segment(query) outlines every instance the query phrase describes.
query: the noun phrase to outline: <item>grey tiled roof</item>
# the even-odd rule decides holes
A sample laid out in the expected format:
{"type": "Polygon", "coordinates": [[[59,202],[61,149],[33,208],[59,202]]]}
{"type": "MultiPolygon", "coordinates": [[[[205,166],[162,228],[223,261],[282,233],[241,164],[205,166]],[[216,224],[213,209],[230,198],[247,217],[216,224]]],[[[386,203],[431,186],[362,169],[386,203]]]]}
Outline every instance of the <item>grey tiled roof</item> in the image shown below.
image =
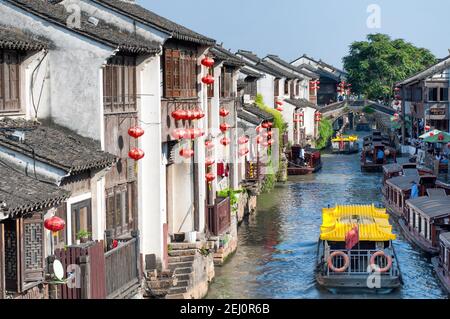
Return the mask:
{"type": "Polygon", "coordinates": [[[238,50],[237,54],[240,55],[253,62],[254,63],[246,62],[247,65],[259,71],[269,74],[278,78],[282,78],[293,79],[300,77],[291,72],[285,70],[273,64],[263,60],[258,57],[257,55],[250,51],[242,50],[238,50]]]}
{"type": "Polygon", "coordinates": [[[45,49],[49,47],[49,42],[41,38],[31,34],[18,29],[0,25],[0,48],[4,49],[21,50],[26,50],[33,51],[45,49]]]}
{"type": "Polygon", "coordinates": [[[214,56],[217,59],[223,61],[225,65],[226,64],[233,66],[240,67],[245,65],[244,61],[240,58],[228,50],[219,45],[215,45],[214,47],[210,49],[210,51],[214,56]]]}
{"type": "Polygon", "coordinates": [[[248,67],[244,67],[240,69],[240,72],[248,76],[256,78],[261,78],[263,75],[248,68],[248,67]]]}
{"type": "Polygon", "coordinates": [[[308,108],[318,109],[318,106],[315,104],[305,99],[285,99],[285,103],[286,102],[299,108],[303,108],[310,107],[308,108]]]}
{"type": "Polygon", "coordinates": [[[215,44],[215,40],[212,39],[193,31],[185,27],[160,16],[149,10],[142,7],[135,3],[118,0],[91,0],[100,4],[119,11],[123,14],[139,20],[144,23],[152,25],[172,34],[173,37],[179,40],[194,42],[199,44],[211,46],[215,44]]]}
{"type": "Polygon", "coordinates": [[[262,121],[260,118],[252,113],[247,112],[244,110],[238,110],[237,113],[238,118],[245,121],[250,123],[254,125],[259,125],[262,121]]]}
{"type": "Polygon", "coordinates": [[[255,115],[264,121],[270,121],[274,119],[273,115],[263,110],[257,106],[256,105],[244,104],[243,107],[244,110],[249,112],[255,115]]]}
{"type": "Polygon", "coordinates": [[[293,65],[282,59],[276,55],[269,55],[266,57],[287,68],[288,68],[294,72],[295,72],[299,73],[303,75],[314,79],[319,78],[319,75],[315,73],[308,70],[305,70],[301,68],[296,67],[293,65]]]}
{"type": "MultiPolygon", "coordinates": [[[[22,214],[45,210],[57,206],[62,202],[69,197],[70,193],[67,191],[48,183],[41,182],[16,171],[12,168],[7,167],[3,164],[0,164],[0,174],[2,178],[0,180],[0,201],[2,201],[6,204],[6,208],[3,212],[9,216],[7,217],[13,217],[17,215],[22,214]]],[[[0,216],[3,214],[0,211],[0,216]]]]}
{"type": "Polygon", "coordinates": [[[101,168],[111,166],[115,163],[116,159],[114,155],[104,152],[100,148],[100,144],[91,139],[83,137],[68,130],[60,127],[51,127],[43,125],[34,126],[33,122],[27,121],[20,119],[12,119],[6,118],[0,121],[0,128],[13,128],[17,130],[24,130],[25,136],[25,143],[9,138],[4,134],[0,134],[0,145],[30,157],[34,157],[38,160],[63,170],[69,173],[75,173],[86,170],[96,168],[101,168]]]}
{"type": "Polygon", "coordinates": [[[102,20],[95,26],[88,21],[89,17],[84,11],[81,16],[81,28],[72,28],[68,26],[66,22],[70,14],[62,4],[53,4],[46,1],[38,0],[4,0],[46,20],[60,26],[83,35],[96,41],[107,45],[116,48],[126,51],[136,53],[157,53],[161,50],[158,42],[149,40],[135,34],[132,34],[102,20]]]}

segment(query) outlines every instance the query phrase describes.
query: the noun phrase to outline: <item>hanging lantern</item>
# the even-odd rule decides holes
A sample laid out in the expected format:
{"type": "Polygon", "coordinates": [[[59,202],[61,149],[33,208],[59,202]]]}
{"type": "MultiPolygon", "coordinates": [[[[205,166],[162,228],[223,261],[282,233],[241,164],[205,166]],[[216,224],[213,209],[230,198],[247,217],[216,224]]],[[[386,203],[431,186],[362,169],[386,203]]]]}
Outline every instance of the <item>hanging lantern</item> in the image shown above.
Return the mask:
{"type": "Polygon", "coordinates": [[[249,142],[249,138],[247,136],[243,136],[238,139],[238,143],[241,145],[246,144],[249,142]]]}
{"type": "Polygon", "coordinates": [[[129,128],[128,132],[129,136],[133,137],[134,138],[138,138],[144,135],[144,130],[140,127],[136,127],[138,126],[129,128]]]}
{"type": "Polygon", "coordinates": [[[181,128],[177,129],[175,129],[172,133],[172,137],[176,139],[180,140],[186,137],[188,133],[185,129],[181,128]]]}
{"type": "Polygon", "coordinates": [[[256,138],[256,142],[257,144],[261,144],[263,141],[264,140],[263,137],[258,135],[256,138]]]}
{"type": "Polygon", "coordinates": [[[398,113],[394,113],[394,117],[397,118],[399,117],[399,114],[398,113]]]}
{"type": "Polygon", "coordinates": [[[399,92],[400,90],[401,89],[397,87],[394,89],[395,92],[399,92]]]}
{"type": "Polygon", "coordinates": [[[439,141],[443,141],[444,140],[444,136],[442,133],[438,135],[438,139],[439,141]]]}
{"type": "Polygon", "coordinates": [[[431,129],[432,128],[428,125],[425,126],[425,131],[430,131],[431,129]]]}
{"type": "Polygon", "coordinates": [[[213,76],[208,74],[208,75],[202,78],[202,82],[207,85],[210,85],[214,83],[214,81],[215,81],[213,76]]]}
{"type": "Polygon", "coordinates": [[[210,68],[213,66],[214,66],[215,60],[210,57],[206,57],[202,59],[201,62],[202,65],[207,67],[210,68]]]}
{"type": "Polygon", "coordinates": [[[245,156],[249,153],[249,149],[247,148],[243,148],[245,149],[240,149],[239,151],[239,155],[241,156],[245,156]]]}
{"type": "Polygon", "coordinates": [[[273,143],[273,140],[268,140],[267,143],[270,147],[273,143]]]}
{"type": "Polygon", "coordinates": [[[188,129],[186,132],[186,138],[195,139],[204,135],[205,134],[203,130],[198,128],[191,128],[193,129],[188,129]]]}
{"type": "Polygon", "coordinates": [[[225,137],[221,139],[220,142],[222,145],[226,146],[230,144],[230,139],[225,137]]]}
{"type": "Polygon", "coordinates": [[[230,125],[226,123],[222,123],[221,125],[220,123],[220,128],[221,132],[225,132],[231,127],[230,125]]]}
{"type": "Polygon", "coordinates": [[[201,119],[205,117],[205,113],[200,109],[198,109],[198,115],[197,119],[201,119]]]}
{"type": "Polygon", "coordinates": [[[171,115],[174,119],[178,121],[179,120],[186,120],[187,118],[187,114],[186,110],[179,109],[172,112],[171,115]]]}
{"type": "Polygon", "coordinates": [[[206,181],[209,183],[215,180],[216,176],[212,173],[207,173],[205,176],[206,181]]]}
{"type": "Polygon", "coordinates": [[[263,141],[262,143],[261,141],[261,145],[264,147],[268,147],[269,145],[268,141],[263,141]]]}
{"type": "Polygon", "coordinates": [[[276,109],[277,111],[282,112],[283,110],[284,109],[280,106],[279,105],[276,109]]]}
{"type": "MultiPolygon", "coordinates": [[[[265,122],[261,125],[262,127],[263,128],[268,129],[269,127],[269,122],[265,122]]],[[[260,131],[257,130],[258,134],[260,131]]]]}
{"type": "Polygon", "coordinates": [[[219,112],[219,114],[221,117],[225,117],[229,115],[230,113],[231,112],[224,108],[221,108],[219,112]]]}
{"type": "Polygon", "coordinates": [[[134,148],[130,150],[128,154],[129,157],[134,160],[137,161],[143,158],[145,155],[144,151],[138,148],[134,148]]]}
{"type": "Polygon", "coordinates": [[[321,115],[323,115],[319,112],[316,112],[315,115],[315,120],[316,122],[320,122],[321,120],[321,115]]]}
{"type": "Polygon", "coordinates": [[[281,106],[284,104],[280,101],[276,101],[276,103],[277,105],[281,106]]]}
{"type": "Polygon", "coordinates": [[[54,233],[61,231],[65,228],[65,221],[59,217],[57,216],[53,216],[53,217],[46,219],[44,223],[44,227],[54,233]]]}
{"type": "Polygon", "coordinates": [[[207,158],[205,161],[206,166],[212,166],[215,162],[216,161],[212,158],[207,158]]]}
{"type": "Polygon", "coordinates": [[[397,100],[401,100],[401,96],[399,95],[395,95],[395,99],[397,100]]]}
{"type": "Polygon", "coordinates": [[[272,131],[269,131],[265,133],[264,132],[263,137],[267,138],[271,138],[273,134],[272,131]]]}
{"type": "Polygon", "coordinates": [[[179,151],[179,155],[187,159],[187,158],[191,158],[194,154],[194,150],[188,149],[184,149],[184,148],[179,151]]]}
{"type": "Polygon", "coordinates": [[[432,133],[431,131],[430,136],[433,137],[434,135],[433,131],[432,133]]]}
{"type": "Polygon", "coordinates": [[[205,146],[207,149],[211,149],[214,148],[214,144],[213,141],[209,140],[206,140],[205,142],[205,146]]]}
{"type": "Polygon", "coordinates": [[[195,109],[191,111],[191,120],[198,120],[200,117],[200,111],[197,109],[195,109]]]}

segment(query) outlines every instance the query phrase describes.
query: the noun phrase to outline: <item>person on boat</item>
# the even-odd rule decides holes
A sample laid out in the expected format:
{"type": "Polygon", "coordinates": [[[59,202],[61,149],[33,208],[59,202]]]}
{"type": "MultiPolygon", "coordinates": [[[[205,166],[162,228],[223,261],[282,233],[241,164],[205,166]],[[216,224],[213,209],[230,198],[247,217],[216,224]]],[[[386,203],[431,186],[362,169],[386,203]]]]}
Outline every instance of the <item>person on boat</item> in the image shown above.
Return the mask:
{"type": "Polygon", "coordinates": [[[380,148],[379,150],[378,148],[377,155],[377,163],[379,164],[383,164],[384,162],[384,158],[385,154],[383,150],[380,148]]]}
{"type": "Polygon", "coordinates": [[[414,181],[413,180],[411,190],[411,194],[410,198],[412,199],[420,197],[419,196],[419,188],[416,182],[414,181]]]}

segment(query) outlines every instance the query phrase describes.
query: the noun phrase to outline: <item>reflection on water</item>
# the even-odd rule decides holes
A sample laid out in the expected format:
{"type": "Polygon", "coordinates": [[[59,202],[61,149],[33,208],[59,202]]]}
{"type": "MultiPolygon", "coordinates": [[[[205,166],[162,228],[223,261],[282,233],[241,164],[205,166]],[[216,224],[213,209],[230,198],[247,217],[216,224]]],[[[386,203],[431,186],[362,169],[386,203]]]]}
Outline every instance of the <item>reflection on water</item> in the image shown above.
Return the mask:
{"type": "Polygon", "coordinates": [[[272,193],[260,196],[258,203],[258,212],[242,224],[239,230],[239,247],[235,256],[224,266],[216,269],[216,277],[207,298],[384,298],[424,298],[428,299],[446,298],[433,271],[430,260],[415,249],[399,234],[399,230],[394,224],[394,231],[399,235],[395,245],[405,283],[402,289],[387,295],[377,295],[373,294],[357,295],[346,294],[342,295],[332,294],[316,285],[314,271],[318,236],[321,223],[321,210],[323,206],[339,204],[375,204],[382,207],[380,188],[382,175],[362,173],[359,166],[359,155],[341,155],[323,154],[324,169],[316,175],[295,177],[285,184],[278,186],[272,193]]]}

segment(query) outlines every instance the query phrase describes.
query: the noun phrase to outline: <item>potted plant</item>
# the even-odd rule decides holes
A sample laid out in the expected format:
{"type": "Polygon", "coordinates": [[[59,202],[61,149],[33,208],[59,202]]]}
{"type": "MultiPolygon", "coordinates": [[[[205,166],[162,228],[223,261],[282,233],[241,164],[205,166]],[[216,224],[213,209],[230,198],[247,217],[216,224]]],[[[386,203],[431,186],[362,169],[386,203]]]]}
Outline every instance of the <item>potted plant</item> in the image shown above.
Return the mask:
{"type": "Polygon", "coordinates": [[[85,230],[81,230],[76,234],[77,242],[84,243],[88,242],[89,239],[91,235],[91,233],[85,230]]]}

